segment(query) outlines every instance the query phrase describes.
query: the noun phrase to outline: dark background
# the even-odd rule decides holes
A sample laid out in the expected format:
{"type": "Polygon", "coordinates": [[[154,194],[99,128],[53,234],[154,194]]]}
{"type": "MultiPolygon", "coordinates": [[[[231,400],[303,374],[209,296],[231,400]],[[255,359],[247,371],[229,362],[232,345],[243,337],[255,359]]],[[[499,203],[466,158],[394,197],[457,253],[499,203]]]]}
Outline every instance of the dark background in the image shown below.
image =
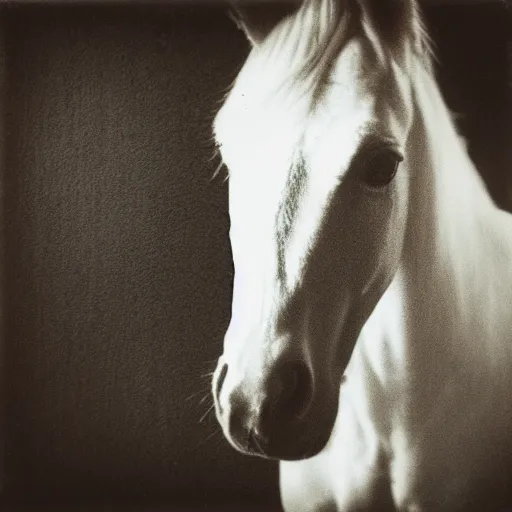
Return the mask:
{"type": "MultiPolygon", "coordinates": [[[[212,159],[210,124],[249,47],[220,7],[7,5],[0,6],[1,61],[2,253],[2,410],[1,494],[4,504],[194,503],[202,510],[213,510],[215,503],[277,503],[277,464],[239,456],[224,441],[212,413],[199,423],[210,402],[199,403],[208,390],[208,375],[221,351],[223,333],[229,322],[232,272],[228,240],[227,183],[210,179],[218,162],[212,159]]],[[[468,139],[471,153],[499,205],[512,208],[512,181],[507,168],[510,134],[506,44],[507,22],[504,2],[468,6],[433,6],[426,9],[428,24],[437,46],[439,81],[450,108],[458,113],[461,131],[468,139]]]]}

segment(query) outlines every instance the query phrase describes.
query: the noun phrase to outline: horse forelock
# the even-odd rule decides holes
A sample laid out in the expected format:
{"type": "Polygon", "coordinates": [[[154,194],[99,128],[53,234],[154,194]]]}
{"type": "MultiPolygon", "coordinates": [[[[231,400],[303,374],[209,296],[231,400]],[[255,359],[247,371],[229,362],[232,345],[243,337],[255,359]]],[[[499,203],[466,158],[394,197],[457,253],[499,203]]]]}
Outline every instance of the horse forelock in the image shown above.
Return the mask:
{"type": "Polygon", "coordinates": [[[375,63],[385,69],[394,60],[406,73],[410,66],[410,57],[417,57],[428,71],[432,71],[431,60],[433,56],[430,40],[415,1],[391,2],[376,0],[365,2],[358,0],[304,0],[297,9],[280,21],[260,44],[255,46],[239,78],[251,81],[257,80],[270,96],[279,96],[282,92],[294,97],[308,95],[315,99],[326,85],[328,76],[344,47],[353,36],[360,36],[374,55],[375,63]],[[401,8],[378,8],[371,6],[397,3],[401,8]]]}

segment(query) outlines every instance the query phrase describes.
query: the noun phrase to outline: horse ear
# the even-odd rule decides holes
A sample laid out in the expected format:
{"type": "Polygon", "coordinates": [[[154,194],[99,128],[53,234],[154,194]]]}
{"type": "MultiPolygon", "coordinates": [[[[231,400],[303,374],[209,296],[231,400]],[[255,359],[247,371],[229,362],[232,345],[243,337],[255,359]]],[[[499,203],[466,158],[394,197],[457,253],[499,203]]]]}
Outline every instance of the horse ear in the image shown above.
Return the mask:
{"type": "Polygon", "coordinates": [[[240,29],[244,31],[245,35],[253,46],[259,45],[279,22],[296,10],[299,4],[297,1],[291,0],[286,1],[271,2],[240,5],[240,3],[232,4],[232,8],[230,13],[232,18],[240,29]]]}

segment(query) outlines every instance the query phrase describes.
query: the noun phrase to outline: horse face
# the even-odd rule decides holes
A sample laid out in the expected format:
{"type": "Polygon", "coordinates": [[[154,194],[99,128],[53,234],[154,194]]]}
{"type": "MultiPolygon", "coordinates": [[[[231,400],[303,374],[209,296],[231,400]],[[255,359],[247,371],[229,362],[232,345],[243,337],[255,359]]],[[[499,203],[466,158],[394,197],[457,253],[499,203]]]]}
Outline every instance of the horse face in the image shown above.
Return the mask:
{"type": "Polygon", "coordinates": [[[255,50],[215,122],[216,136],[230,174],[229,182],[231,230],[230,234],[235,272],[231,321],[224,342],[224,349],[212,381],[217,417],[229,442],[240,452],[285,460],[305,459],[319,453],[328,441],[336,418],[340,385],[361,329],[391,281],[399,265],[406,226],[409,176],[405,146],[412,113],[408,81],[392,66],[386,70],[377,67],[363,41],[355,37],[346,44],[331,68],[323,90],[294,96],[294,86],[283,96],[272,97],[263,93],[271,89],[266,79],[271,75],[262,56],[255,50]]]}

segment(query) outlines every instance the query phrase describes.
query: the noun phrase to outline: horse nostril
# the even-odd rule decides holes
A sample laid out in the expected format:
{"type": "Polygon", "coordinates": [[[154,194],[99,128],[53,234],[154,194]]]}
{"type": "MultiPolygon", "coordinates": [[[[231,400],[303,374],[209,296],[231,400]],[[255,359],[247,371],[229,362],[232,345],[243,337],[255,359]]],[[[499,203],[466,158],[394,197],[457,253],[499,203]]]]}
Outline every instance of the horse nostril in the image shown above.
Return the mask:
{"type": "Polygon", "coordinates": [[[275,403],[276,413],[285,419],[290,420],[299,418],[305,414],[311,401],[313,389],[311,376],[307,366],[301,363],[288,363],[280,369],[279,378],[280,379],[275,403]]]}
{"type": "Polygon", "coordinates": [[[224,363],[220,371],[215,387],[215,396],[217,400],[218,404],[219,403],[221,390],[227,374],[228,368],[227,364],[225,363],[224,363]]]}

